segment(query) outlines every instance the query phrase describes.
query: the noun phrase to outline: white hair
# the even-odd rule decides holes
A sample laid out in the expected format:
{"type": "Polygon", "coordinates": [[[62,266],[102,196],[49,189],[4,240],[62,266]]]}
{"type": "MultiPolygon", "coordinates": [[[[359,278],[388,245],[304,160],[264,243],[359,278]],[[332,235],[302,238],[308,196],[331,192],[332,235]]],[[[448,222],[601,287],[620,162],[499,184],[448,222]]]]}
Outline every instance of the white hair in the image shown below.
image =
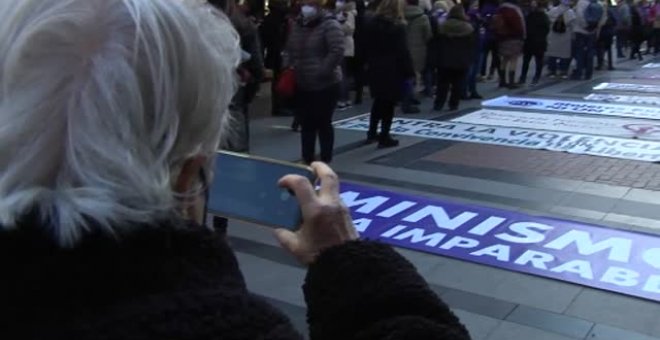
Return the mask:
{"type": "Polygon", "coordinates": [[[33,211],[49,222],[48,226],[61,246],[71,246],[90,228],[100,228],[103,232],[114,233],[123,225],[151,222],[172,213],[178,203],[172,186],[184,160],[196,154],[208,155],[210,163],[221,136],[228,106],[235,89],[235,68],[240,59],[238,36],[225,16],[206,5],[206,1],[162,0],[0,0],[0,170],[0,229],[14,229],[21,217],[33,211]]]}

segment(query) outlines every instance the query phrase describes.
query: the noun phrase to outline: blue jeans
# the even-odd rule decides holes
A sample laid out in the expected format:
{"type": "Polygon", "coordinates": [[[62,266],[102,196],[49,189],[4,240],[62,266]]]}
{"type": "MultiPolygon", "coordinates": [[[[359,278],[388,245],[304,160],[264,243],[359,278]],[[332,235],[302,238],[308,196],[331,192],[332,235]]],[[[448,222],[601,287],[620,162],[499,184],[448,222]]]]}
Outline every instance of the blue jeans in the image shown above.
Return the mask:
{"type": "Polygon", "coordinates": [[[575,33],[575,56],[577,64],[575,72],[573,74],[573,78],[580,78],[584,75],[588,80],[592,77],[594,65],[594,59],[596,48],[596,34],[589,34],[575,33]]]}
{"type": "Polygon", "coordinates": [[[570,64],[571,59],[569,58],[547,57],[548,63],[548,68],[550,73],[552,74],[556,74],[558,69],[560,73],[565,74],[568,72],[568,68],[570,64]]]}
{"type": "Polygon", "coordinates": [[[474,60],[468,71],[465,84],[465,88],[462,93],[466,96],[469,94],[474,95],[478,94],[477,87],[477,76],[480,72],[481,67],[483,63],[484,54],[482,50],[478,50],[474,60]]]}

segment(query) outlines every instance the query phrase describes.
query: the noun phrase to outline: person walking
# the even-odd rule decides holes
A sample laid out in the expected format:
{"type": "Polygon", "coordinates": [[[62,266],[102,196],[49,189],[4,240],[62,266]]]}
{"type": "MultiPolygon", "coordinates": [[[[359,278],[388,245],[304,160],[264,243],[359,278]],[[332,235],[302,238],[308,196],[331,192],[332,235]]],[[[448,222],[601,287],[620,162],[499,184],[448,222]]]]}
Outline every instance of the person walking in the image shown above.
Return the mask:
{"type": "Polygon", "coordinates": [[[337,108],[340,110],[345,110],[351,108],[352,104],[350,100],[350,77],[351,73],[349,71],[354,63],[355,51],[354,33],[355,33],[357,11],[356,10],[354,0],[343,1],[345,0],[338,0],[335,4],[336,17],[342,27],[344,35],[344,58],[342,64],[342,73],[343,77],[340,88],[340,97],[337,108]]]}
{"type": "Polygon", "coordinates": [[[605,57],[607,54],[608,66],[608,70],[614,70],[612,47],[615,34],[615,30],[618,24],[616,9],[608,1],[604,3],[606,4],[606,12],[607,18],[605,23],[601,28],[597,43],[597,63],[596,70],[603,70],[605,57]]]}
{"type": "Polygon", "coordinates": [[[518,0],[506,0],[501,4],[493,18],[494,31],[498,40],[498,52],[501,59],[501,65],[499,71],[499,86],[513,89],[518,87],[515,81],[515,74],[519,60],[522,54],[525,39],[527,34],[526,32],[525,19],[522,11],[518,4],[518,0]]]}
{"type": "Polygon", "coordinates": [[[447,99],[448,92],[452,92],[449,98],[449,110],[453,111],[458,109],[460,99],[463,89],[468,70],[472,63],[474,57],[476,46],[476,35],[473,27],[466,16],[464,8],[461,4],[450,9],[448,18],[444,23],[439,26],[439,51],[437,63],[438,67],[438,77],[437,92],[434,107],[434,111],[441,111],[447,99]]]}
{"type": "Polygon", "coordinates": [[[361,105],[363,100],[364,88],[366,84],[365,71],[364,41],[364,28],[367,15],[367,10],[365,0],[355,0],[356,7],[355,26],[354,41],[355,53],[353,65],[351,65],[352,72],[354,79],[354,88],[355,92],[354,105],[361,105]]]}
{"type": "Polygon", "coordinates": [[[629,47],[630,37],[632,24],[631,21],[631,0],[618,0],[618,3],[616,9],[618,19],[616,29],[616,40],[617,58],[625,58],[624,49],[629,47]]]}
{"type": "Polygon", "coordinates": [[[575,13],[570,6],[570,0],[562,0],[560,4],[550,9],[548,15],[551,24],[551,28],[548,37],[548,48],[546,54],[548,61],[549,78],[554,78],[558,76],[564,79],[568,79],[568,69],[570,65],[572,52],[571,48],[573,29],[576,19],[575,13]]]}
{"type": "Polygon", "coordinates": [[[550,22],[544,6],[539,5],[538,0],[532,0],[530,4],[530,8],[526,18],[527,34],[524,45],[524,52],[522,69],[519,81],[519,84],[524,85],[532,58],[534,58],[535,66],[535,73],[532,81],[532,85],[537,85],[540,79],[545,61],[544,57],[548,44],[547,39],[550,29],[550,22]]]}
{"type": "Polygon", "coordinates": [[[419,108],[414,106],[420,104],[415,97],[415,86],[426,65],[427,47],[428,42],[431,40],[432,36],[430,21],[422,8],[419,4],[419,0],[407,0],[404,10],[404,17],[407,23],[406,28],[406,33],[407,43],[412,59],[413,65],[416,75],[413,83],[404,88],[404,100],[402,110],[403,112],[412,114],[420,112],[419,108]]]}
{"type": "Polygon", "coordinates": [[[297,86],[295,97],[296,115],[301,125],[301,150],[303,162],[310,165],[315,159],[315,151],[317,136],[321,147],[320,157],[323,162],[328,163],[332,162],[334,142],[334,129],[332,125],[332,117],[339,98],[339,88],[342,77],[340,66],[344,56],[345,36],[340,24],[332,13],[324,8],[325,0],[303,0],[300,11],[300,15],[293,26],[287,45],[284,62],[285,66],[294,68],[297,86]]]}
{"type": "Polygon", "coordinates": [[[412,58],[408,49],[403,11],[403,0],[382,0],[376,9],[375,16],[369,19],[365,28],[365,52],[371,96],[373,97],[373,104],[371,112],[369,128],[367,134],[367,143],[372,143],[378,141],[378,148],[395,147],[400,143],[389,134],[394,115],[395,108],[402,96],[402,87],[406,82],[412,83],[415,77],[415,72],[413,67],[412,58]],[[380,133],[377,132],[380,123],[380,133]]]}
{"type": "Polygon", "coordinates": [[[571,77],[572,80],[591,79],[593,74],[594,65],[593,65],[596,48],[597,39],[600,29],[605,23],[607,19],[607,14],[602,5],[596,0],[579,0],[575,8],[577,18],[574,29],[575,35],[575,50],[576,68],[571,77]]]}

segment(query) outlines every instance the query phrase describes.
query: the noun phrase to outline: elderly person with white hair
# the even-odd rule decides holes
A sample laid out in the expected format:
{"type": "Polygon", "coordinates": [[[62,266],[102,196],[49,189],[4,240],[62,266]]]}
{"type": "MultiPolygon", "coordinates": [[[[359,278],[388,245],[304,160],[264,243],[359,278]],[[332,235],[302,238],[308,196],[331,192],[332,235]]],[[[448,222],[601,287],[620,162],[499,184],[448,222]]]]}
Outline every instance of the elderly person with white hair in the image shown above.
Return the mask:
{"type": "MultiPolygon", "coordinates": [[[[202,225],[197,211],[203,211],[202,177],[210,177],[214,151],[223,135],[224,114],[235,89],[235,69],[240,57],[237,36],[226,17],[200,1],[166,0],[23,0],[0,2],[0,195],[0,339],[302,339],[283,314],[248,292],[235,257],[223,237],[202,225]]],[[[413,266],[387,246],[359,241],[348,211],[339,199],[337,177],[327,166],[317,162],[313,166],[322,183],[318,194],[308,179],[289,175],[279,184],[294,191],[301,204],[304,223],[297,232],[277,230],[276,235],[282,246],[309,268],[305,288],[311,339],[370,339],[383,338],[466,339],[470,336],[449,309],[435,296],[413,266]]]]}

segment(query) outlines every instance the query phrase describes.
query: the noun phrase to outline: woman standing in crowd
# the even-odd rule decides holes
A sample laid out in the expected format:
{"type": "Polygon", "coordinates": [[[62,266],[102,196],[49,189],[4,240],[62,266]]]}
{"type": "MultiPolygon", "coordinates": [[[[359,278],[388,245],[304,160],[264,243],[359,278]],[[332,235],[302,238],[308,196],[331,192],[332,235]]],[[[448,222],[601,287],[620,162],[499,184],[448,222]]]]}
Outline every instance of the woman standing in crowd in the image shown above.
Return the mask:
{"type": "Polygon", "coordinates": [[[492,20],[500,4],[499,0],[479,0],[480,11],[480,15],[483,21],[485,30],[485,45],[484,49],[483,62],[481,66],[481,76],[485,78],[488,70],[487,80],[492,80],[496,71],[498,71],[500,67],[500,60],[498,52],[497,38],[495,33],[493,30],[493,25],[492,20]],[[488,67],[489,54],[491,62],[489,70],[488,67]]]}
{"type": "Polygon", "coordinates": [[[422,92],[425,97],[434,97],[434,88],[437,80],[436,69],[436,62],[438,50],[438,26],[444,22],[447,18],[448,12],[450,7],[448,2],[444,0],[440,0],[433,3],[431,11],[427,14],[429,18],[432,36],[427,45],[426,63],[423,75],[424,88],[422,92]]]}
{"type": "Polygon", "coordinates": [[[345,1],[343,0],[339,0],[335,2],[336,17],[342,27],[344,35],[344,59],[342,63],[342,72],[343,78],[341,83],[340,96],[337,108],[340,110],[344,110],[349,109],[352,105],[350,99],[350,82],[349,71],[354,63],[355,51],[355,45],[354,36],[356,24],[356,18],[357,12],[355,8],[355,2],[352,0],[345,1]]]}
{"type": "Polygon", "coordinates": [[[470,0],[462,3],[470,22],[473,27],[475,34],[475,52],[470,66],[468,72],[462,96],[462,99],[482,99],[483,97],[478,93],[477,86],[477,77],[483,62],[484,49],[486,44],[486,31],[484,27],[484,23],[481,17],[477,0],[470,0]]]}
{"type": "Polygon", "coordinates": [[[404,16],[407,23],[406,30],[407,43],[412,59],[413,65],[416,75],[414,82],[405,87],[404,100],[402,110],[405,113],[419,113],[420,109],[414,106],[419,104],[416,98],[415,87],[420,76],[424,70],[426,63],[427,49],[427,45],[432,37],[431,27],[429,19],[420,5],[418,0],[406,0],[406,5],[404,11],[404,16]]]}
{"type": "Polygon", "coordinates": [[[284,62],[285,67],[290,67],[294,69],[296,80],[295,109],[297,118],[301,125],[302,160],[309,165],[314,161],[317,136],[321,147],[320,157],[322,161],[327,163],[332,162],[334,142],[334,129],[332,125],[332,117],[339,98],[339,87],[342,77],[340,66],[344,56],[345,36],[339,23],[332,14],[323,7],[325,0],[304,0],[300,9],[300,15],[293,26],[287,45],[284,62]]]}
{"type": "Polygon", "coordinates": [[[550,21],[546,12],[545,3],[541,4],[538,2],[544,0],[531,0],[530,7],[526,19],[527,36],[524,45],[524,52],[522,69],[519,81],[521,85],[525,85],[530,63],[534,57],[535,71],[532,81],[532,85],[536,85],[539,82],[545,62],[545,54],[548,45],[547,41],[550,28],[550,21]]]}
{"type": "Polygon", "coordinates": [[[449,100],[449,111],[457,110],[467,74],[469,68],[472,64],[476,47],[475,41],[476,37],[475,32],[473,27],[465,15],[465,11],[463,5],[458,5],[451,8],[447,21],[439,26],[438,76],[437,93],[434,108],[435,111],[441,111],[447,99],[447,95],[451,87],[451,94],[449,100]]]}
{"type": "Polygon", "coordinates": [[[641,52],[641,45],[645,39],[644,24],[643,18],[640,7],[631,5],[631,31],[630,35],[631,45],[630,60],[635,59],[635,55],[640,61],[644,59],[641,52]]]}
{"type": "Polygon", "coordinates": [[[548,36],[548,48],[546,54],[548,62],[549,77],[552,78],[559,76],[563,79],[568,79],[568,74],[572,53],[572,36],[573,28],[576,18],[576,14],[570,6],[570,0],[561,0],[561,3],[549,10],[548,15],[551,25],[550,32],[548,36]]]}
{"type": "Polygon", "coordinates": [[[616,40],[617,58],[625,58],[623,50],[630,47],[629,45],[631,28],[632,24],[631,21],[631,7],[628,2],[630,0],[618,0],[616,9],[617,15],[616,40]]]}
{"type": "Polygon", "coordinates": [[[604,25],[602,26],[598,36],[597,47],[597,63],[596,70],[602,70],[604,62],[605,55],[607,55],[608,65],[608,70],[614,70],[613,63],[613,52],[612,50],[616,28],[618,24],[616,9],[609,0],[605,2],[605,7],[607,18],[604,25]]]}
{"type": "MultiPolygon", "coordinates": [[[[0,59],[6,61],[0,74],[0,126],[0,155],[0,194],[0,267],[4,273],[0,282],[0,339],[53,340],[190,339],[260,339],[303,340],[284,314],[248,290],[235,255],[224,236],[203,225],[204,195],[212,176],[218,140],[224,137],[227,107],[235,91],[235,69],[240,59],[238,36],[225,16],[204,2],[160,0],[23,0],[0,2],[0,22],[13,29],[0,30],[0,59]]],[[[318,192],[308,179],[292,175],[281,178],[279,185],[296,193],[304,221],[297,232],[275,230],[276,238],[288,252],[307,268],[304,289],[311,340],[342,339],[470,339],[466,329],[419,275],[412,264],[388,246],[359,239],[347,208],[341,201],[336,173],[320,162],[311,166],[321,180],[318,192]]]]}
{"type": "Polygon", "coordinates": [[[277,82],[279,80],[282,70],[282,54],[286,44],[289,28],[287,0],[271,0],[269,3],[269,12],[260,26],[260,31],[264,53],[264,59],[265,67],[273,72],[271,88],[271,114],[275,116],[287,115],[284,111],[286,106],[286,99],[279,96],[276,90],[277,82]]]}
{"type": "Polygon", "coordinates": [[[397,146],[399,142],[390,136],[390,130],[392,123],[396,104],[401,99],[403,83],[414,81],[415,74],[410,53],[407,45],[405,23],[403,15],[403,0],[381,0],[373,17],[368,20],[365,29],[365,51],[371,95],[373,99],[369,128],[367,135],[367,144],[377,141],[380,148],[397,146]],[[380,123],[380,134],[377,130],[380,123]]]}
{"type": "Polygon", "coordinates": [[[660,53],[660,0],[656,0],[651,9],[651,13],[653,18],[653,33],[654,49],[654,54],[657,55],[660,53]]]}
{"type": "Polygon", "coordinates": [[[516,88],[515,75],[518,63],[523,51],[524,42],[526,38],[526,31],[524,15],[518,4],[518,0],[505,0],[498,9],[496,14],[493,18],[494,31],[498,40],[498,52],[501,59],[501,63],[499,71],[499,87],[516,88]]]}

